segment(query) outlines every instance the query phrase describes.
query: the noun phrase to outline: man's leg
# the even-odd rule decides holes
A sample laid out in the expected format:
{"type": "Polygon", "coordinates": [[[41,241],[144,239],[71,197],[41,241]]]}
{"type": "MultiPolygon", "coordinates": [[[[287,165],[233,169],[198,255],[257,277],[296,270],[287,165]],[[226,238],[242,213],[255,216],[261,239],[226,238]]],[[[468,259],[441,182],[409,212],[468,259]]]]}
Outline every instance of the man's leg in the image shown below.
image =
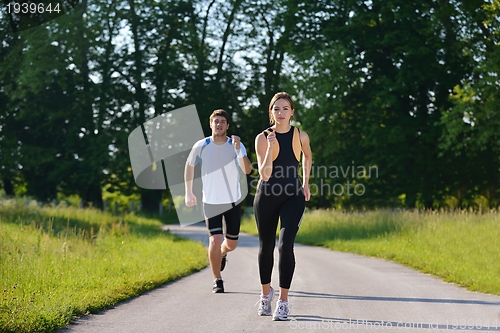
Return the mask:
{"type": "Polygon", "coordinates": [[[211,267],[214,279],[221,278],[221,272],[220,274],[221,264],[221,248],[223,240],[222,219],[222,214],[217,214],[217,206],[212,205],[208,204],[204,204],[204,208],[206,223],[210,236],[209,238],[208,253],[209,260],[211,267]]]}
{"type": "Polygon", "coordinates": [[[238,244],[238,240],[234,240],[228,239],[227,238],[222,242],[221,249],[221,255],[224,255],[232,251],[236,248],[238,244]]]}
{"type": "Polygon", "coordinates": [[[240,229],[241,219],[241,208],[240,203],[224,213],[223,212],[225,224],[225,239],[221,246],[221,254],[224,255],[233,250],[237,247],[240,229]]]}
{"type": "Polygon", "coordinates": [[[221,234],[210,235],[209,240],[208,255],[214,279],[221,278],[221,271],[220,273],[221,265],[221,258],[222,260],[221,248],[223,235],[221,234]]]}

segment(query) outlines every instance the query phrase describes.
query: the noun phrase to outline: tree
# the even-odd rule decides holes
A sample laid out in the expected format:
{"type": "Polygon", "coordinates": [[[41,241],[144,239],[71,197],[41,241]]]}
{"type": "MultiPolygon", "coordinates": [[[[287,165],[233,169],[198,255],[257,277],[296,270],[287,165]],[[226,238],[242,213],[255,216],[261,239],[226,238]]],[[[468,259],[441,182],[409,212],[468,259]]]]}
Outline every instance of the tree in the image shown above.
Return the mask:
{"type": "Polygon", "coordinates": [[[377,179],[357,179],[366,183],[367,191],[363,196],[338,197],[334,198],[347,204],[346,200],[356,205],[390,205],[403,197],[406,207],[414,207],[418,204],[431,208],[446,185],[439,169],[450,166],[438,158],[439,152],[436,146],[441,130],[439,123],[440,111],[449,106],[448,94],[457,83],[470,72],[471,56],[461,52],[465,44],[462,39],[460,20],[462,16],[460,6],[445,2],[370,1],[320,2],[304,4],[288,0],[290,10],[288,16],[289,25],[298,27],[291,33],[295,59],[308,65],[303,71],[301,83],[312,107],[307,112],[304,126],[312,135],[312,148],[319,146],[322,153],[315,156],[315,164],[345,166],[349,165],[378,167],[379,175],[377,179]]]}
{"type": "Polygon", "coordinates": [[[18,168],[20,157],[18,147],[17,124],[15,119],[16,113],[10,106],[10,95],[16,88],[16,82],[15,78],[19,75],[20,65],[20,59],[18,51],[21,40],[18,35],[11,33],[6,20],[0,18],[0,38],[3,42],[3,46],[0,50],[0,150],[0,163],[1,183],[7,196],[14,196],[14,188],[16,180],[19,176],[18,168]]]}
{"type": "Polygon", "coordinates": [[[465,161],[461,166],[470,170],[469,174],[464,177],[468,182],[461,182],[452,189],[458,193],[457,197],[462,198],[466,192],[471,202],[474,196],[481,195],[487,198],[489,208],[498,205],[499,201],[498,197],[500,169],[500,137],[498,133],[500,126],[500,117],[496,111],[500,104],[500,79],[500,40],[497,32],[500,27],[500,22],[498,18],[500,13],[500,1],[494,1],[490,3],[480,3],[475,6],[468,5],[464,23],[469,33],[469,45],[464,51],[474,55],[475,60],[473,72],[454,87],[451,97],[453,105],[442,114],[441,123],[444,129],[441,136],[440,145],[443,150],[465,161]]]}

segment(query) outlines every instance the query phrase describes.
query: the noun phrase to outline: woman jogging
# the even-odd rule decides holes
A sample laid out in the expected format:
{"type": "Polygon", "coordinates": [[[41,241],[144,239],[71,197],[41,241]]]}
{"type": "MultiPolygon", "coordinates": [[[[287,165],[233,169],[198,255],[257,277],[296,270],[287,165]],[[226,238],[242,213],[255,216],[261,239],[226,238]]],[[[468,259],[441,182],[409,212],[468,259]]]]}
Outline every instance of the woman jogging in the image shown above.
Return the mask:
{"type": "Polygon", "coordinates": [[[312,160],[312,155],[308,135],[294,127],[289,123],[295,112],[292,98],[286,92],[278,92],[272,99],[269,105],[269,114],[271,127],[258,135],[255,140],[259,173],[260,177],[254,200],[254,209],[260,244],[258,260],[261,285],[262,289],[258,314],[262,316],[271,316],[271,303],[274,296],[274,290],[270,284],[274,258],[275,238],[278,219],[281,221],[278,246],[279,256],[279,298],[273,316],[273,320],[288,320],[289,310],[288,295],[295,267],[294,242],[305,208],[305,201],[309,201],[310,193],[308,186],[312,160]],[[301,152],[303,156],[302,161],[303,174],[302,185],[298,176],[298,168],[301,152]]]}

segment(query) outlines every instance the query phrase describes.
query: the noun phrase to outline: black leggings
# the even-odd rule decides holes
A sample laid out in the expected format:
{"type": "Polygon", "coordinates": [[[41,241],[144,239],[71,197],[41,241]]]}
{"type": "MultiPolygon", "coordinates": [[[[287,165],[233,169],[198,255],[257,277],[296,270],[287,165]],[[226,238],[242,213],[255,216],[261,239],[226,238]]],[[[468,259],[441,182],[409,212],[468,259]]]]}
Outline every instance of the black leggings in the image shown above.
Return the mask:
{"type": "Polygon", "coordinates": [[[261,184],[258,189],[254,199],[254,210],[259,237],[260,245],[258,259],[261,284],[267,284],[271,282],[271,277],[274,261],[274,251],[276,240],[276,230],[279,218],[281,222],[278,245],[279,257],[279,284],[281,288],[290,289],[291,282],[295,267],[294,245],[294,241],[300,225],[305,208],[305,198],[302,188],[297,189],[292,195],[286,191],[277,194],[265,189],[266,184],[261,184]]]}

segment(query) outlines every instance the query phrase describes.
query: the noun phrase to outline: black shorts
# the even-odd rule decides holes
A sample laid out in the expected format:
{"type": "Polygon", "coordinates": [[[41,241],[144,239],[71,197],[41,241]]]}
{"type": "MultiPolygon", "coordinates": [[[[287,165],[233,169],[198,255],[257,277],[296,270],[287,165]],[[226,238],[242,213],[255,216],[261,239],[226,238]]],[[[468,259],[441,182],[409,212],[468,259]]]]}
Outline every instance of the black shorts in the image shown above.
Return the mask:
{"type": "Polygon", "coordinates": [[[241,212],[241,204],[233,205],[234,204],[215,205],[203,203],[203,205],[205,218],[208,229],[210,235],[225,234],[226,239],[237,240],[240,232],[241,212]],[[223,228],[223,216],[225,224],[223,228]]]}

